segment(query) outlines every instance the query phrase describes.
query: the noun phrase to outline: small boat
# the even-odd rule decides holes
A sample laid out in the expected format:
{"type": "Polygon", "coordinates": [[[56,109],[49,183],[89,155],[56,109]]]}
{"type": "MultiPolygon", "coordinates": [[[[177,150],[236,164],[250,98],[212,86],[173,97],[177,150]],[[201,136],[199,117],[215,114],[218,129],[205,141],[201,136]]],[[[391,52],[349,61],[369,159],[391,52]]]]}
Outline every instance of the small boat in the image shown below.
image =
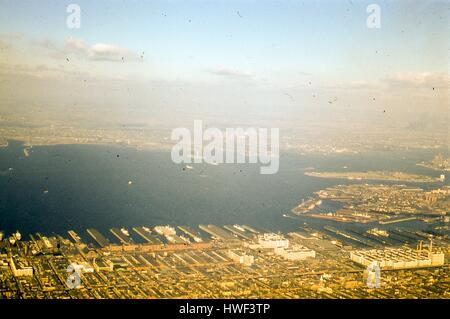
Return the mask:
{"type": "Polygon", "coordinates": [[[120,230],[125,236],[129,237],[129,231],[125,228],[121,228],[120,230]]]}

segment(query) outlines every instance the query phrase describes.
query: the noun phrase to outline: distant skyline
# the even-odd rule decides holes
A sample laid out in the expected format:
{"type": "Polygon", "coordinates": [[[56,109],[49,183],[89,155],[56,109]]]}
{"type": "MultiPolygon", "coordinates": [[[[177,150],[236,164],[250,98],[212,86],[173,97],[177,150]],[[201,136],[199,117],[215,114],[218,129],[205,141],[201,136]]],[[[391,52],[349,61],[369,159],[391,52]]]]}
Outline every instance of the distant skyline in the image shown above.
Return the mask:
{"type": "Polygon", "coordinates": [[[0,0],[0,114],[51,112],[80,113],[98,109],[97,118],[112,116],[167,121],[174,117],[200,118],[206,114],[230,118],[256,119],[263,117],[278,119],[295,116],[308,117],[316,113],[346,112],[357,117],[379,114],[387,109],[394,119],[424,113],[442,117],[448,110],[449,77],[448,72],[449,4],[445,1],[159,1],[10,1],[0,0]],[[368,29],[366,6],[375,2],[381,7],[381,29],[368,29]],[[66,6],[76,2],[81,8],[81,29],[68,29],[66,6]]]}

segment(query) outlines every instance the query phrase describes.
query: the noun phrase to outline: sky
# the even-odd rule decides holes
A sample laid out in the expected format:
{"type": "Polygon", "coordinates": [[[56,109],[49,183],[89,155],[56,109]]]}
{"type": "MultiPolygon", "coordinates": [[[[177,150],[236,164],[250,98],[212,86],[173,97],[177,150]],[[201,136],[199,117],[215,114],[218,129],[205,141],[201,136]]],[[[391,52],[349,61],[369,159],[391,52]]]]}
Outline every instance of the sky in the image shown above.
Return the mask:
{"type": "Polygon", "coordinates": [[[449,3],[445,1],[364,1],[352,0],[330,1],[195,1],[191,0],[179,1],[12,1],[0,0],[0,112],[6,114],[18,112],[57,114],[72,118],[109,119],[113,122],[128,118],[132,121],[167,122],[176,117],[193,119],[203,117],[243,120],[302,118],[316,119],[351,113],[357,119],[375,117],[388,108],[393,123],[406,117],[411,120],[425,112],[440,117],[448,112],[449,3]],[[66,8],[72,2],[81,8],[80,29],[68,29],[66,8]],[[380,28],[368,28],[366,21],[370,13],[365,10],[372,2],[380,6],[380,28]]]}

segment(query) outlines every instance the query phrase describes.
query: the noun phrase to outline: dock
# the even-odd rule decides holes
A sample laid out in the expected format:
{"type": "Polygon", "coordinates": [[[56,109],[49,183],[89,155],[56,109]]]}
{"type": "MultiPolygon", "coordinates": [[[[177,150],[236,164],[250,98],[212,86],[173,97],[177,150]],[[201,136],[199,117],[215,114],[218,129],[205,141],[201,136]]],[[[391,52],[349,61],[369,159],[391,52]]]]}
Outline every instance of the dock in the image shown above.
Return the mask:
{"type": "Polygon", "coordinates": [[[199,225],[199,228],[214,237],[221,240],[227,241],[236,240],[237,238],[233,236],[233,234],[221,228],[214,225],[208,224],[210,225],[199,225]]]}
{"type": "Polygon", "coordinates": [[[176,227],[178,228],[196,242],[204,242],[205,240],[205,238],[197,231],[187,226],[180,226],[176,227]]]}
{"type": "Polygon", "coordinates": [[[148,228],[140,226],[141,227],[134,227],[132,228],[135,233],[136,233],[148,243],[151,244],[162,244],[162,241],[156,236],[152,235],[150,230],[148,228]]]}
{"type": "Polygon", "coordinates": [[[69,230],[68,233],[71,239],[76,243],[81,243],[81,238],[75,231],[71,230],[69,230]]]}
{"type": "Polygon", "coordinates": [[[414,220],[417,218],[415,217],[406,217],[404,218],[392,219],[384,220],[380,220],[379,223],[383,225],[396,223],[409,221],[414,220]]]}
{"type": "Polygon", "coordinates": [[[92,228],[88,228],[90,229],[87,229],[87,233],[91,236],[98,245],[103,248],[104,247],[109,246],[110,244],[107,238],[102,235],[98,230],[92,228]]]}
{"type": "Polygon", "coordinates": [[[123,244],[127,245],[132,243],[132,241],[130,237],[125,235],[120,229],[116,228],[111,228],[110,231],[120,242],[122,244],[123,244]]]}
{"type": "Polygon", "coordinates": [[[251,233],[242,227],[237,225],[226,225],[223,227],[227,230],[240,237],[247,240],[252,240],[255,235],[252,233],[251,233]]]}

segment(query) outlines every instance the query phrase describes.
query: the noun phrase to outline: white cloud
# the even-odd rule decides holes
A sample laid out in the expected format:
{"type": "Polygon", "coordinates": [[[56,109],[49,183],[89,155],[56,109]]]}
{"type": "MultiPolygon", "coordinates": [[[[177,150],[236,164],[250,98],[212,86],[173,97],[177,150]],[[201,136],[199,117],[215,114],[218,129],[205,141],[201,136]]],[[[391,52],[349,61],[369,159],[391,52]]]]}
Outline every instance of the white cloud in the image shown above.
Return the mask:
{"type": "Polygon", "coordinates": [[[387,83],[391,86],[402,88],[428,88],[426,89],[435,88],[449,88],[450,84],[450,78],[448,74],[441,73],[421,72],[417,73],[411,72],[405,72],[403,73],[396,73],[386,78],[387,83]]]}
{"type": "Polygon", "coordinates": [[[139,56],[135,53],[127,49],[113,45],[109,44],[97,43],[90,47],[88,51],[88,55],[90,59],[95,60],[115,61],[130,60],[135,61],[139,60],[139,56]]]}
{"type": "Polygon", "coordinates": [[[71,37],[72,38],[67,38],[65,42],[67,48],[72,51],[85,53],[87,49],[87,47],[85,43],[82,39],[79,39],[71,37]]]}
{"type": "Polygon", "coordinates": [[[88,46],[83,39],[71,37],[66,39],[64,45],[58,44],[48,39],[41,40],[38,44],[42,46],[51,52],[51,56],[55,58],[62,58],[71,55],[76,55],[83,58],[94,61],[114,61],[112,62],[143,61],[136,52],[116,45],[103,43],[98,43],[88,46]]]}
{"type": "Polygon", "coordinates": [[[219,76],[234,78],[248,78],[253,77],[253,73],[249,71],[239,69],[232,67],[221,65],[209,70],[210,73],[219,76]]]}

